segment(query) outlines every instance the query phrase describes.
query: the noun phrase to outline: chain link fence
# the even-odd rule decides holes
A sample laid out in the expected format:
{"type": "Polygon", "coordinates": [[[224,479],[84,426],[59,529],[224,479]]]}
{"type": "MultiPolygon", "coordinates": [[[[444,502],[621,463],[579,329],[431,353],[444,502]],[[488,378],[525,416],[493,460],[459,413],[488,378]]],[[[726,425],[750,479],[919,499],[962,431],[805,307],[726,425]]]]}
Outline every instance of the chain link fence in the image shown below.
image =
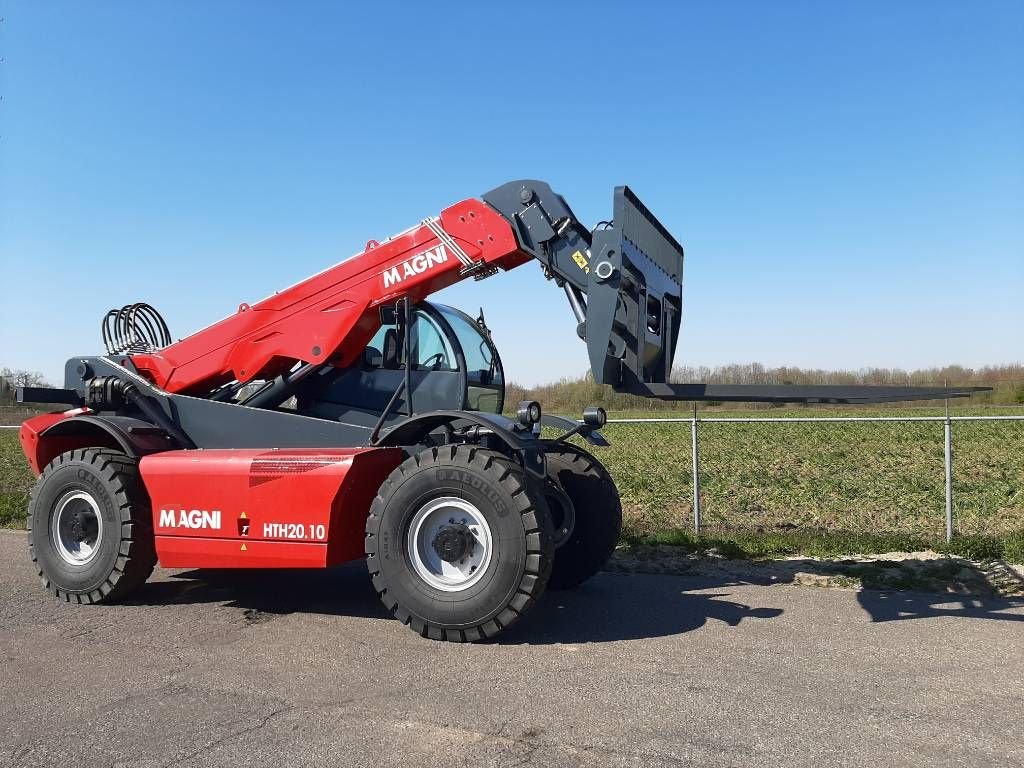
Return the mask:
{"type": "Polygon", "coordinates": [[[615,477],[633,526],[638,532],[690,527],[697,533],[718,529],[777,530],[797,529],[903,533],[937,540],[958,534],[998,536],[1024,527],[1024,416],[966,416],[958,417],[893,417],[612,419],[604,430],[613,446],[600,454],[615,477]]]}

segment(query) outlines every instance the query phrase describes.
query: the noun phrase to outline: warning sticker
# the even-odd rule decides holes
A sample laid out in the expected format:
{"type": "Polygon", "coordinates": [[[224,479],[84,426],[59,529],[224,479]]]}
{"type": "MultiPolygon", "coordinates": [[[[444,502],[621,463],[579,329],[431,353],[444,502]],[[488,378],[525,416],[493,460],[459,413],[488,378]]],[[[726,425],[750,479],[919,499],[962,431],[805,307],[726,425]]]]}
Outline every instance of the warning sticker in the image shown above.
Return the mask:
{"type": "Polygon", "coordinates": [[[586,257],[580,250],[576,250],[572,255],[572,259],[576,264],[585,274],[589,274],[590,268],[586,257]]]}

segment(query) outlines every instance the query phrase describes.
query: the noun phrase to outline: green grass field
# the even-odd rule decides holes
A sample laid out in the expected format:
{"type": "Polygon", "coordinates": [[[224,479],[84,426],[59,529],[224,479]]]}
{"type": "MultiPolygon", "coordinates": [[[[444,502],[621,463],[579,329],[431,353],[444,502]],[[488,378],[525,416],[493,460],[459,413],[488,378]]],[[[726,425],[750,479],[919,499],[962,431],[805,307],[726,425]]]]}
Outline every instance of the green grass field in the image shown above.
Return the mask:
{"type": "Polygon", "coordinates": [[[21,451],[17,436],[17,430],[3,429],[0,433],[0,527],[24,527],[25,512],[28,501],[28,494],[34,480],[27,463],[21,451]]]}
{"type": "MultiPolygon", "coordinates": [[[[704,423],[700,424],[701,494],[704,524],[710,529],[786,530],[838,529],[871,532],[890,532],[937,538],[944,532],[943,424],[934,422],[798,423],[704,423]]],[[[692,525],[692,477],[689,423],[649,424],[610,424],[604,431],[613,446],[598,452],[618,482],[623,501],[631,511],[627,529],[636,536],[692,525]]],[[[1024,422],[953,422],[955,513],[958,533],[999,536],[1024,527],[1024,422]]],[[[828,416],[877,414],[866,410],[829,410],[828,416]]],[[[938,415],[942,411],[915,409],[905,415],[938,415]]],[[[779,416],[806,415],[789,411],[779,416]]]]}
{"type": "MultiPolygon", "coordinates": [[[[694,539],[687,533],[692,527],[692,479],[689,424],[610,424],[604,429],[612,447],[593,450],[616,478],[626,513],[625,536],[628,541],[655,540],[689,547],[712,546],[751,556],[778,554],[843,554],[860,551],[941,546],[944,524],[943,424],[942,423],[743,424],[704,423],[700,427],[701,484],[705,539],[694,539]]],[[[1006,541],[1015,553],[1024,527],[1024,422],[954,422],[954,488],[956,528],[963,554],[1003,555],[1006,541]]],[[[15,429],[0,431],[0,526],[22,527],[28,492],[33,480],[19,448],[15,429]]],[[[703,412],[703,416],[788,416],[897,415],[892,410],[802,408],[752,411],[703,412]]],[[[1024,408],[957,408],[956,415],[1024,414],[1024,408]]],[[[900,409],[898,415],[942,415],[942,409],[900,409]]]]}

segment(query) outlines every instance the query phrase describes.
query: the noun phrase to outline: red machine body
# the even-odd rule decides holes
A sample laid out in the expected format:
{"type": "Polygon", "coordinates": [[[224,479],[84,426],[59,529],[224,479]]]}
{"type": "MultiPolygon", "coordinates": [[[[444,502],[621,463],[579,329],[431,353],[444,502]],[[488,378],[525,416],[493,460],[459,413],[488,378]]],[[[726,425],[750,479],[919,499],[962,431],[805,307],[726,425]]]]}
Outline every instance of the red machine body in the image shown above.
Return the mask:
{"type": "Polygon", "coordinates": [[[530,260],[531,256],[521,251],[508,220],[478,199],[468,199],[443,210],[438,220],[429,220],[382,243],[371,241],[362,253],[255,304],[242,304],[236,314],[152,354],[134,354],[131,360],[140,373],[157,386],[170,393],[203,392],[229,381],[247,382],[255,378],[271,378],[287,371],[298,361],[306,363],[331,363],[342,368],[352,362],[362,351],[379,326],[376,308],[405,297],[414,303],[466,277],[465,265],[452,251],[452,240],[476,264],[488,269],[511,269],[530,260]],[[437,224],[450,239],[446,245],[435,231],[437,224]]]}
{"type": "Polygon", "coordinates": [[[385,478],[403,460],[403,452],[396,448],[345,448],[339,449],[245,450],[240,449],[167,451],[143,457],[139,469],[151,501],[157,556],[163,567],[253,568],[326,567],[362,557],[365,521],[370,504],[385,478]]]}

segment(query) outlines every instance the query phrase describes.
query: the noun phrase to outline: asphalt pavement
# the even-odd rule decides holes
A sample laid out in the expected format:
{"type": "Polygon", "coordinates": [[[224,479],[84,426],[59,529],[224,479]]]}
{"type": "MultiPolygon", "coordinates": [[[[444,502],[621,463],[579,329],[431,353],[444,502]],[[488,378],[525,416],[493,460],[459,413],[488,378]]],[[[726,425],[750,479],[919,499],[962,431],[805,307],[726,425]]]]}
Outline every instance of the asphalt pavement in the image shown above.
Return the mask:
{"type": "Polygon", "coordinates": [[[158,571],[132,603],[110,606],[68,606],[45,593],[29,566],[24,532],[0,532],[0,765],[33,766],[626,766],[1001,766],[1024,765],[1024,601],[761,585],[675,576],[601,574],[576,592],[549,593],[525,620],[492,643],[459,646],[425,641],[383,614],[360,563],[327,572],[158,571]]]}

